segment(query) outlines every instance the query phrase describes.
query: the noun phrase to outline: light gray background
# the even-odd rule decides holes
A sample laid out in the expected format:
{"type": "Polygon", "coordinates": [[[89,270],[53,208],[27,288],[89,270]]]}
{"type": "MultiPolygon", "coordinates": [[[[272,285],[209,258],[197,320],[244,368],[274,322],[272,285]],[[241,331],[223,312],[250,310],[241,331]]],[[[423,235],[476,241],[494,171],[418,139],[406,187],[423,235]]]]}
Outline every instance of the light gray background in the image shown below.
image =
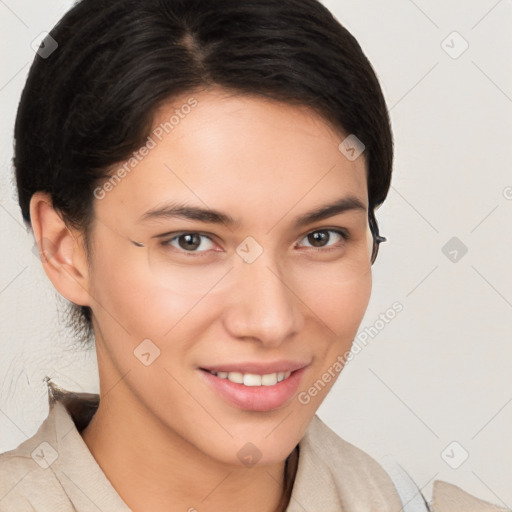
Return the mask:
{"type": "MultiPolygon", "coordinates": [[[[318,413],[339,435],[383,461],[392,459],[402,464],[429,499],[434,478],[453,482],[478,497],[512,507],[512,387],[510,370],[512,351],[512,233],[512,84],[511,61],[512,37],[512,0],[451,1],[403,0],[324,0],[337,17],[356,37],[376,69],[389,105],[395,138],[396,157],[392,189],[378,216],[382,234],[388,237],[374,267],[374,292],[360,331],[374,326],[374,336],[350,362],[318,413]],[[454,263],[441,250],[455,236],[469,251],[454,263]],[[398,300],[404,309],[383,327],[378,318],[398,300]],[[458,469],[452,469],[466,453],[470,456],[458,469]],[[470,46],[456,59],[465,42],[470,46]]],[[[30,44],[41,32],[49,30],[73,2],[68,1],[0,0],[0,20],[2,32],[0,89],[1,118],[0,149],[0,228],[1,250],[0,297],[1,316],[0,331],[0,452],[14,447],[34,433],[47,414],[45,374],[68,389],[98,392],[95,353],[74,352],[71,336],[59,325],[55,293],[33,252],[33,237],[23,226],[12,180],[12,130],[19,96],[34,54],[30,44]]]]}

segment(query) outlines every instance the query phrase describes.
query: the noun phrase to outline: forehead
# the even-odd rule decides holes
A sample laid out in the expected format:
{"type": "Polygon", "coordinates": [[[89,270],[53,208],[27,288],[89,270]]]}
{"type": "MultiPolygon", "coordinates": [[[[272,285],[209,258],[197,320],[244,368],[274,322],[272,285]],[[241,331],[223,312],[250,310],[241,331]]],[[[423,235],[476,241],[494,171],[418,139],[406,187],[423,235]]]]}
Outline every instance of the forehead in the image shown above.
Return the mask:
{"type": "Polygon", "coordinates": [[[136,222],[146,211],[171,200],[227,211],[241,223],[254,221],[256,216],[267,216],[273,211],[272,221],[291,210],[297,215],[320,204],[348,195],[357,197],[367,207],[366,163],[363,156],[351,161],[340,151],[339,145],[347,135],[336,131],[321,117],[306,107],[292,106],[256,96],[240,96],[217,90],[186,95],[160,107],[154,117],[147,150],[118,165],[126,171],[100,202],[96,201],[96,211],[125,216],[130,222],[136,222]]]}

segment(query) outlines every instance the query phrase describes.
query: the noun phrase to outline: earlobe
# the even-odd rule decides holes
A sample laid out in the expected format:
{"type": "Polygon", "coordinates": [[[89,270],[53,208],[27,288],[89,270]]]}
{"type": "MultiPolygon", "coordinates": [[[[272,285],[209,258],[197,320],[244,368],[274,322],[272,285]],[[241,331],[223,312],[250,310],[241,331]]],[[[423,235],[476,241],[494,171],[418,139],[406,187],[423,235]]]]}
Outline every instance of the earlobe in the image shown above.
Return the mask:
{"type": "Polygon", "coordinates": [[[72,302],[79,305],[90,305],[88,266],[86,253],[78,233],[67,226],[60,213],[53,208],[52,201],[48,193],[37,192],[31,197],[30,208],[30,216],[34,237],[39,250],[40,258],[45,272],[59,293],[72,302]]]}

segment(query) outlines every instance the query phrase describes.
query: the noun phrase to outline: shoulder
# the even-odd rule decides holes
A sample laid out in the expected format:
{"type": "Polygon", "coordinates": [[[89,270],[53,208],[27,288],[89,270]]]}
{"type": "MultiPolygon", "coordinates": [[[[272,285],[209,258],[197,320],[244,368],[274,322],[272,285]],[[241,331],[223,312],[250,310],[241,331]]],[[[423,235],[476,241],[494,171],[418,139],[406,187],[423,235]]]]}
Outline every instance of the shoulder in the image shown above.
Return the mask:
{"type": "Polygon", "coordinates": [[[72,510],[69,505],[69,500],[55,472],[61,454],[55,425],[56,414],[61,412],[51,406],[47,417],[41,424],[35,434],[13,449],[0,454],[0,512],[29,512],[63,511],[72,510]]]}
{"type": "Polygon", "coordinates": [[[40,446],[38,433],[24,442],[14,449],[0,454],[0,512],[17,512],[51,510],[68,510],[64,507],[67,501],[62,499],[62,490],[57,479],[48,465],[49,457],[55,457],[49,444],[40,446]]]}
{"type": "Polygon", "coordinates": [[[317,455],[321,457],[333,468],[340,467],[346,468],[346,462],[352,462],[354,467],[365,474],[374,472],[375,470],[379,474],[384,472],[380,465],[367,453],[339,436],[316,415],[312,419],[305,436],[307,442],[317,455]]]}
{"type": "MultiPolygon", "coordinates": [[[[372,496],[371,503],[381,500],[382,503],[391,504],[397,496],[400,502],[398,509],[407,512],[512,512],[511,508],[510,510],[479,499],[453,484],[440,480],[435,480],[433,484],[432,498],[428,503],[415,482],[399,464],[390,459],[378,462],[367,453],[354,445],[341,438],[315,414],[300,445],[310,461],[307,465],[322,469],[330,475],[330,487],[334,488],[343,501],[348,498],[352,504],[361,504],[361,496],[372,496]]],[[[366,510],[375,510],[369,507],[365,502],[366,510]]],[[[382,507],[377,510],[388,510],[382,507]]]]}
{"type": "Polygon", "coordinates": [[[325,463],[333,474],[337,475],[345,482],[350,484],[351,492],[360,493],[367,493],[371,490],[384,496],[389,500],[400,500],[398,510],[405,512],[429,512],[428,504],[418,487],[407,473],[397,463],[388,461],[384,464],[376,460],[366,452],[340,437],[322,421],[319,417],[315,415],[308,429],[308,442],[313,450],[325,463]]]}
{"type": "Polygon", "coordinates": [[[34,471],[33,460],[31,459],[32,463],[25,457],[17,453],[18,448],[0,454],[0,511],[15,510],[14,506],[19,507],[21,511],[28,507],[28,503],[23,503],[23,490],[20,494],[20,489],[24,488],[23,480],[34,471]]]}
{"type": "Polygon", "coordinates": [[[432,508],[433,512],[511,512],[511,509],[495,505],[477,498],[455,485],[444,481],[436,480],[434,484],[432,496],[432,508]]]}
{"type": "Polygon", "coordinates": [[[323,422],[316,414],[312,419],[300,444],[299,464],[296,481],[297,485],[297,498],[309,500],[313,498],[318,501],[321,494],[330,496],[326,509],[333,510],[333,504],[349,509],[374,510],[385,511],[400,510],[402,503],[399,495],[391,479],[378,462],[365,452],[340,437],[323,422]]]}

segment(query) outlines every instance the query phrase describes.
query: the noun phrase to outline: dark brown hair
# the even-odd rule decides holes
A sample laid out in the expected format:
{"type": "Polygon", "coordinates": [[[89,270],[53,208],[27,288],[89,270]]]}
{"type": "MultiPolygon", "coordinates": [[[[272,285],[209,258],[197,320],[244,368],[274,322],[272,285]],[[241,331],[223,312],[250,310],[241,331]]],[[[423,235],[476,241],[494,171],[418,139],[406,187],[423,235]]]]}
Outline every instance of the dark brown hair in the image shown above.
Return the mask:
{"type": "MultiPolygon", "coordinates": [[[[80,0],[49,33],[59,46],[49,55],[36,55],[23,91],[16,119],[14,164],[20,206],[25,223],[30,224],[29,203],[35,191],[49,192],[55,207],[70,225],[82,231],[88,252],[94,188],[115,164],[125,160],[147,140],[155,110],[165,101],[210,86],[219,86],[235,93],[265,96],[283,102],[310,107],[344,134],[353,134],[364,143],[368,177],[369,215],[373,219],[374,211],[386,198],[391,181],[393,145],[388,113],[376,75],[355,38],[316,0],[80,0]]],[[[77,333],[85,330],[88,339],[92,333],[90,307],[72,305],[71,322],[77,333]]]]}

